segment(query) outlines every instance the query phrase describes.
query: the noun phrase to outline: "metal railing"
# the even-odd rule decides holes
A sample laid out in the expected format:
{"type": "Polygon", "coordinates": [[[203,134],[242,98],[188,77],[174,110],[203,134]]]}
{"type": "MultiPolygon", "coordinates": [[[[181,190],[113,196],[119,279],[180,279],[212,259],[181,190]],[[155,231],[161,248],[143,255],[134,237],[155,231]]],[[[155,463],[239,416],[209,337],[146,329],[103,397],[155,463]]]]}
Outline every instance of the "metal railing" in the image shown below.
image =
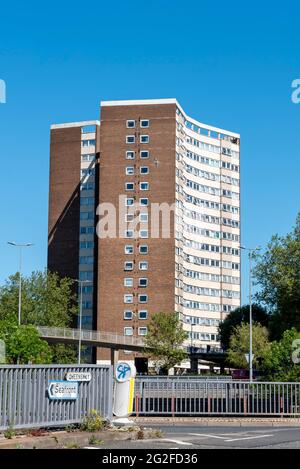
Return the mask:
{"type": "Polygon", "coordinates": [[[134,411],[136,415],[194,415],[219,415],[296,416],[300,415],[300,383],[256,382],[251,384],[245,381],[221,380],[206,380],[190,378],[172,379],[168,378],[152,379],[140,377],[136,381],[134,411]]]}
{"type": "MultiPolygon", "coordinates": [[[[105,343],[114,345],[125,345],[139,347],[144,348],[144,339],[132,336],[124,336],[114,333],[91,330],[81,329],[81,337],[82,341],[85,341],[99,343],[105,343]]],[[[64,339],[78,341],[80,334],[80,330],[78,329],[65,328],[49,327],[39,326],[37,328],[40,334],[43,338],[64,339]]]]}
{"type": "Polygon", "coordinates": [[[83,365],[63,365],[0,365],[0,430],[4,430],[11,425],[15,428],[24,428],[47,427],[65,426],[69,424],[80,423],[84,417],[93,409],[97,410],[104,418],[110,419],[112,415],[112,389],[113,379],[111,366],[83,365]],[[63,381],[67,372],[86,372],[91,373],[91,382],[78,382],[78,397],[73,400],[51,400],[48,394],[48,388],[51,381],[63,381]]]}

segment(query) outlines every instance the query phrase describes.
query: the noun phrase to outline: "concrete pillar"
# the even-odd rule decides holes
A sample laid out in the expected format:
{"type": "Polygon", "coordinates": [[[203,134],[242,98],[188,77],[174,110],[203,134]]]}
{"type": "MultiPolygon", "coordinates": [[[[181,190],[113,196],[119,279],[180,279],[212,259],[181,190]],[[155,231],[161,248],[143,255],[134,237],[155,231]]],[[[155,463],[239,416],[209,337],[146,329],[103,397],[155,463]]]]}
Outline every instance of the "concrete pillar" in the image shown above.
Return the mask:
{"type": "Polygon", "coordinates": [[[198,357],[194,356],[191,355],[190,358],[190,366],[191,366],[190,370],[192,374],[198,374],[198,357]]]}
{"type": "Polygon", "coordinates": [[[115,375],[115,370],[118,363],[119,357],[119,350],[117,349],[111,348],[111,364],[113,367],[113,371],[115,375]]]}

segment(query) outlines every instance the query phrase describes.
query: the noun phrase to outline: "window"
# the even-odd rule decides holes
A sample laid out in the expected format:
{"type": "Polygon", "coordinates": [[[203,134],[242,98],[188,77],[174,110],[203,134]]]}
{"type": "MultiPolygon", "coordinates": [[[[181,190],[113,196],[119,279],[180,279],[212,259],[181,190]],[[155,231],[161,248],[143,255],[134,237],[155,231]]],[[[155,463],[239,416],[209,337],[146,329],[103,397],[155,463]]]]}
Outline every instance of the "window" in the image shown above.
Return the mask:
{"type": "Polygon", "coordinates": [[[95,168],[84,168],[86,169],[81,169],[81,177],[92,176],[96,175],[95,174],[95,168]]]}
{"type": "MultiPolygon", "coordinates": [[[[149,143],[149,135],[140,135],[140,143],[145,144],[145,143],[149,143]]],[[[131,142],[129,143],[133,143],[135,142],[131,142]]]]}
{"type": "Polygon", "coordinates": [[[133,303],[133,294],[125,294],[124,297],[124,303],[133,303]]]}
{"type": "Polygon", "coordinates": [[[94,262],[94,257],[92,256],[80,256],[79,261],[80,264],[93,264],[94,262]]]}
{"type": "Polygon", "coordinates": [[[132,214],[125,214],[125,221],[128,222],[132,222],[134,219],[134,215],[132,214]]]}
{"type": "Polygon", "coordinates": [[[148,198],[140,198],[140,206],[148,206],[148,198]]]}
{"type": "Polygon", "coordinates": [[[125,206],[130,206],[134,205],[134,198],[126,198],[125,201],[125,206]]]}
{"type": "Polygon", "coordinates": [[[80,244],[80,249],[93,249],[94,247],[94,242],[92,241],[81,241],[80,244]]]}
{"type": "Polygon", "coordinates": [[[91,182],[84,182],[86,183],[82,183],[80,189],[83,190],[94,190],[95,188],[95,183],[91,182]]]}
{"type": "Polygon", "coordinates": [[[148,245],[140,245],[139,248],[139,252],[142,254],[147,254],[148,252],[148,245]]]}
{"type": "Polygon", "coordinates": [[[91,145],[95,145],[96,143],[95,139],[90,139],[92,140],[82,140],[81,145],[83,146],[81,147],[86,147],[91,145]]]}
{"type": "Polygon", "coordinates": [[[124,250],[125,254],[133,254],[134,252],[134,246],[132,245],[125,245],[125,246],[124,250]]]}
{"type": "Polygon", "coordinates": [[[146,278],[139,278],[139,286],[142,287],[146,287],[148,284],[148,279],[146,278]]]}
{"type": "Polygon", "coordinates": [[[93,280],[93,271],[83,271],[79,272],[79,279],[82,280],[93,280]]]}
{"type": "Polygon", "coordinates": [[[140,310],[139,313],[139,319],[143,320],[146,319],[147,319],[148,315],[148,311],[146,310],[140,310]]]}
{"type": "Polygon", "coordinates": [[[135,120],[127,120],[126,125],[127,128],[134,128],[135,126],[135,120]]]}
{"type": "Polygon", "coordinates": [[[147,182],[140,182],[140,190],[149,190],[149,183],[147,182]]]}
{"type": "Polygon", "coordinates": [[[80,205],[94,205],[95,200],[94,197],[81,197],[80,200],[80,205]]]}
{"type": "Polygon", "coordinates": [[[128,166],[125,171],[126,175],[133,175],[134,173],[134,167],[132,166],[128,166]]]}
{"type": "Polygon", "coordinates": [[[83,154],[85,155],[81,155],[81,160],[84,161],[94,161],[95,159],[95,154],[83,154]]]}
{"type": "Polygon", "coordinates": [[[139,262],[139,269],[142,270],[148,270],[148,261],[143,261],[139,262]]]}
{"type": "Polygon", "coordinates": [[[91,309],[93,308],[93,304],[92,301],[83,301],[82,304],[82,308],[85,309],[91,309]]]}
{"type": "Polygon", "coordinates": [[[127,144],[131,144],[135,143],[135,136],[133,135],[130,135],[126,136],[126,142],[127,144]]]}
{"type": "Polygon", "coordinates": [[[126,230],[124,233],[124,237],[127,238],[132,238],[134,237],[134,233],[133,230],[126,230]]]}
{"type": "Polygon", "coordinates": [[[149,174],[149,167],[145,166],[141,166],[143,167],[140,167],[140,174],[149,174]]]}
{"type": "Polygon", "coordinates": [[[127,287],[132,287],[133,285],[133,278],[124,278],[124,286],[127,287]]]}
{"type": "Polygon", "coordinates": [[[93,293],[93,286],[83,286],[82,289],[82,293],[86,294],[90,294],[93,293]]]}
{"type": "Polygon", "coordinates": [[[149,120],[147,119],[141,119],[140,122],[140,126],[141,128],[145,128],[149,127],[149,120]]]}
{"type": "Polygon", "coordinates": [[[148,230],[140,230],[139,235],[140,238],[148,238],[148,230]]]}
{"type": "Polygon", "coordinates": [[[143,336],[147,335],[147,327],[139,327],[138,330],[138,335],[143,336]]]}
{"type": "Polygon", "coordinates": [[[139,303],[147,303],[148,299],[148,295],[144,294],[139,294],[138,297],[139,303]]]}
{"type": "Polygon", "coordinates": [[[133,311],[129,310],[125,310],[124,313],[124,320],[131,320],[133,317],[133,311]]]}
{"type": "Polygon", "coordinates": [[[132,182],[128,183],[128,182],[126,183],[125,184],[125,190],[134,190],[134,183],[130,183],[132,182]]]}
{"type": "Polygon", "coordinates": [[[142,159],[149,158],[149,151],[143,150],[145,151],[140,151],[140,158],[142,159]]]}
{"type": "Polygon", "coordinates": [[[139,216],[139,221],[142,222],[148,222],[148,213],[141,213],[139,216]]]}
{"type": "Polygon", "coordinates": [[[133,262],[129,261],[128,261],[124,263],[124,270],[127,271],[133,270],[133,262]]]}
{"type": "Polygon", "coordinates": [[[124,327],[124,335],[127,336],[132,336],[133,334],[133,328],[131,327],[124,327]]]}
{"type": "Polygon", "coordinates": [[[80,234],[94,234],[94,227],[92,226],[81,226],[80,229],[80,234]]]}
{"type": "Polygon", "coordinates": [[[93,220],[94,218],[94,212],[80,212],[80,220],[93,220]]]}
{"type": "Polygon", "coordinates": [[[126,159],[134,159],[135,157],[135,152],[133,151],[126,151],[126,159]]]}

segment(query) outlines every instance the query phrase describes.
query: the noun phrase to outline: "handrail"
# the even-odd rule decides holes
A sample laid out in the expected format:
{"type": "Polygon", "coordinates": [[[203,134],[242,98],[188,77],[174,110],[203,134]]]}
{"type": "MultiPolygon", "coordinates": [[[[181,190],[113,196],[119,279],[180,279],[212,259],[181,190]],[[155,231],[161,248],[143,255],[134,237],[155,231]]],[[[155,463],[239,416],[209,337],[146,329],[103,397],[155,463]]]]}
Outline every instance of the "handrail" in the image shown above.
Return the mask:
{"type": "Polygon", "coordinates": [[[64,328],[54,327],[38,326],[37,328],[41,336],[51,338],[79,339],[81,334],[81,339],[86,340],[93,342],[103,342],[144,347],[144,339],[130,336],[125,336],[119,335],[115,333],[109,332],[104,332],[92,330],[82,329],[80,334],[79,329],[64,328]]]}

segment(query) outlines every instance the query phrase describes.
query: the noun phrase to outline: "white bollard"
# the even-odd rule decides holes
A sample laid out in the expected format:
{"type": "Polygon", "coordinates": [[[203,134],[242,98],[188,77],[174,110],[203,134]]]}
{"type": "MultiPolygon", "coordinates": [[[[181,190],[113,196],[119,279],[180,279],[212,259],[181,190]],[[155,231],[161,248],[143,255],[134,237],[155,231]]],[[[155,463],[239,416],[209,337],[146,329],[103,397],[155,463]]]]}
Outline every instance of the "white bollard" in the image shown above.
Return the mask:
{"type": "Polygon", "coordinates": [[[136,374],[136,369],[134,365],[125,362],[121,362],[116,366],[115,373],[115,387],[114,392],[113,413],[116,418],[112,423],[120,425],[131,425],[135,423],[128,420],[128,416],[132,413],[133,409],[134,387],[135,378],[136,374]]]}

